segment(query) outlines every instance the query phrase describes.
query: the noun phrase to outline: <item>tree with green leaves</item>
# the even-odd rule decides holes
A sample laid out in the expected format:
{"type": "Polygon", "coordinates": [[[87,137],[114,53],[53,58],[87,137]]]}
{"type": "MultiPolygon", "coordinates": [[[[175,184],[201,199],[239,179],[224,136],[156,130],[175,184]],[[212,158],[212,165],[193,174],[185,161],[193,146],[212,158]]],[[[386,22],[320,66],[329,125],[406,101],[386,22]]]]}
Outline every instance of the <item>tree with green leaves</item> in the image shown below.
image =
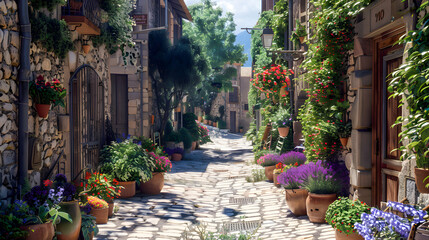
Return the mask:
{"type": "Polygon", "coordinates": [[[190,6],[189,10],[193,18],[193,22],[184,22],[183,27],[183,34],[202,47],[202,50],[207,57],[211,71],[195,90],[195,92],[189,100],[196,106],[203,106],[206,113],[210,112],[212,102],[220,91],[233,89],[231,81],[232,77],[236,76],[236,69],[232,67],[224,67],[228,63],[244,63],[246,59],[243,46],[235,44],[236,37],[234,33],[236,26],[233,20],[233,14],[228,12],[225,15],[220,7],[216,7],[211,0],[203,0],[202,3],[195,4],[190,6]]]}
{"type": "Polygon", "coordinates": [[[192,92],[196,85],[200,83],[209,70],[208,64],[200,46],[189,39],[184,37],[172,46],[168,39],[165,30],[162,31],[154,31],[149,34],[149,73],[151,77],[159,116],[161,120],[160,132],[162,136],[171,112],[175,109],[185,96],[192,92]]]}

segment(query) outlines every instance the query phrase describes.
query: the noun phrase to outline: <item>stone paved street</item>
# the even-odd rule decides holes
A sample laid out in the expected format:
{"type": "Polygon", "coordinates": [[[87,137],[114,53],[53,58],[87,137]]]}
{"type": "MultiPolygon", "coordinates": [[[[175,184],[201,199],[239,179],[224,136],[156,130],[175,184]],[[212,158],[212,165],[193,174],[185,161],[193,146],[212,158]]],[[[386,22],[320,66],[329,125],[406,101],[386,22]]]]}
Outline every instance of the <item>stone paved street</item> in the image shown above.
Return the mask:
{"type": "Polygon", "coordinates": [[[106,225],[99,225],[100,232],[96,239],[181,239],[188,225],[199,223],[207,225],[207,231],[218,232],[218,229],[227,228],[233,231],[245,228],[253,231],[260,225],[255,236],[261,239],[335,239],[333,229],[327,224],[314,224],[309,222],[307,217],[294,217],[286,205],[284,191],[267,181],[252,183],[247,182],[245,177],[251,175],[252,169],[261,168],[256,165],[246,163],[253,159],[250,143],[242,136],[233,134],[228,134],[217,131],[211,131],[212,143],[204,145],[202,150],[198,150],[186,155],[185,159],[179,162],[174,162],[172,172],[167,174],[164,188],[161,194],[156,196],[146,196],[138,193],[135,198],[114,200],[120,209],[106,225]]]}

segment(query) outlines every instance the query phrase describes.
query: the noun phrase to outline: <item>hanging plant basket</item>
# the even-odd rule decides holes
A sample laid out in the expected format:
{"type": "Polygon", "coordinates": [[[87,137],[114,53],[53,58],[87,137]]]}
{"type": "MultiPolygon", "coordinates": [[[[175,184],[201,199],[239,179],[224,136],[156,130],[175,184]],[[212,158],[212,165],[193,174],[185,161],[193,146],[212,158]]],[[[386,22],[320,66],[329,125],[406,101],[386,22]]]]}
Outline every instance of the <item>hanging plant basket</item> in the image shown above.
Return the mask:
{"type": "Polygon", "coordinates": [[[417,168],[414,169],[415,177],[415,181],[417,188],[417,190],[421,193],[429,193],[429,188],[425,188],[426,184],[429,184],[429,179],[424,180],[426,179],[425,178],[429,176],[429,169],[417,168]]]}
{"type": "Polygon", "coordinates": [[[280,136],[282,137],[286,137],[288,135],[290,128],[291,127],[279,127],[278,130],[280,136]]]}
{"type": "Polygon", "coordinates": [[[347,138],[341,137],[340,136],[340,140],[344,148],[347,148],[347,144],[349,139],[347,136],[347,138]]]}
{"type": "Polygon", "coordinates": [[[305,36],[301,36],[300,38],[299,36],[299,40],[301,44],[303,44],[305,40],[305,36]]]}
{"type": "Polygon", "coordinates": [[[83,44],[82,47],[84,53],[87,54],[90,52],[91,48],[91,46],[87,44],[83,44]]]}
{"type": "Polygon", "coordinates": [[[39,117],[42,118],[47,118],[47,117],[49,113],[50,107],[52,105],[48,104],[37,104],[36,102],[36,110],[38,114],[39,117]]]}

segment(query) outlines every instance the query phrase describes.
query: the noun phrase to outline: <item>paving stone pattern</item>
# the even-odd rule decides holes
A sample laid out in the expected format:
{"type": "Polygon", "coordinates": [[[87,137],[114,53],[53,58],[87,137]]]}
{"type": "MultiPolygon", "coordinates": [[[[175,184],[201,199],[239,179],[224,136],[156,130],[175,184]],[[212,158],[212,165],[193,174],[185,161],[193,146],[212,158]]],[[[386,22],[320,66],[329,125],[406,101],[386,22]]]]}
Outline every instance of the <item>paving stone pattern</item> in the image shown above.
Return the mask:
{"type": "MultiPolygon", "coordinates": [[[[96,239],[183,239],[183,233],[193,224],[198,223],[206,225],[208,231],[217,232],[224,228],[233,230],[248,229],[252,231],[259,226],[254,237],[262,239],[335,239],[334,230],[327,224],[314,224],[309,222],[307,217],[296,217],[289,211],[285,201],[285,195],[282,189],[274,187],[272,183],[266,181],[253,183],[246,182],[245,177],[251,175],[251,171],[259,166],[246,163],[253,159],[250,143],[243,137],[239,135],[225,133],[210,127],[213,142],[203,146],[203,150],[198,150],[186,155],[184,160],[173,163],[173,170],[166,175],[165,185],[160,195],[152,196],[138,194],[132,198],[115,200],[115,204],[119,206],[119,211],[111,218],[107,224],[99,225],[100,231],[96,239]]],[[[191,237],[196,235],[189,230],[191,237]]]]}

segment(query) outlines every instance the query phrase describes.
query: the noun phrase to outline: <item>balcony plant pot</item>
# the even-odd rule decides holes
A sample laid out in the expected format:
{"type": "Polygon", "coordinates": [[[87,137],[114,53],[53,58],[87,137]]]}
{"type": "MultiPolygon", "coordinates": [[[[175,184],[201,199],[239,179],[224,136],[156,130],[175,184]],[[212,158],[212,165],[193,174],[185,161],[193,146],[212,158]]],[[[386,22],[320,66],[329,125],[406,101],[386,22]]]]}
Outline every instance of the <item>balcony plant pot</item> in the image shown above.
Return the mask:
{"type": "Polygon", "coordinates": [[[275,168],[275,165],[271,166],[269,166],[265,167],[265,175],[270,182],[273,182],[273,172],[275,168]]]}
{"type": "Polygon", "coordinates": [[[303,216],[307,215],[306,200],[308,196],[308,191],[305,189],[285,189],[286,201],[287,204],[292,213],[296,216],[303,216]]]}
{"type": "Polygon", "coordinates": [[[274,186],[279,187],[280,185],[277,180],[277,178],[280,174],[273,173],[273,180],[274,186]]]}
{"type": "Polygon", "coordinates": [[[88,44],[83,44],[82,47],[83,52],[86,54],[88,54],[90,52],[91,48],[92,47],[88,44]]]}
{"type": "Polygon", "coordinates": [[[347,148],[347,145],[349,138],[346,138],[340,137],[340,141],[343,147],[346,148],[347,148]]]}
{"type": "Polygon", "coordinates": [[[61,221],[60,223],[56,225],[56,231],[62,233],[57,235],[57,239],[60,240],[78,240],[82,221],[80,208],[78,202],[79,201],[70,201],[68,202],[63,202],[59,204],[60,208],[60,210],[69,214],[72,220],[72,222],[65,221],[61,221]]]}
{"type": "Polygon", "coordinates": [[[108,210],[108,217],[112,217],[113,216],[114,204],[113,200],[109,202],[108,203],[108,207],[109,205],[108,210]]]}
{"type": "Polygon", "coordinates": [[[305,36],[300,36],[299,39],[300,43],[303,44],[305,40],[305,36]]]}
{"type": "Polygon", "coordinates": [[[279,127],[278,130],[280,136],[282,137],[286,137],[288,135],[290,128],[291,127],[279,127]]]}
{"type": "Polygon", "coordinates": [[[418,168],[414,168],[415,177],[415,181],[417,188],[420,193],[429,193],[429,188],[425,188],[426,184],[429,184],[429,179],[424,180],[428,175],[429,177],[429,169],[418,168]]]}
{"type": "Polygon", "coordinates": [[[52,240],[55,235],[55,231],[52,222],[46,222],[48,223],[32,225],[25,226],[21,226],[20,229],[23,230],[27,231],[28,233],[27,237],[24,239],[29,240],[52,240]]]}
{"type": "Polygon", "coordinates": [[[164,185],[164,173],[160,172],[153,172],[152,174],[152,178],[148,181],[143,183],[142,181],[140,184],[140,189],[142,193],[151,195],[155,195],[159,194],[162,190],[164,185]]]}
{"type": "Polygon", "coordinates": [[[106,224],[108,221],[109,207],[105,208],[92,208],[90,212],[90,215],[94,216],[96,218],[95,220],[97,224],[106,224]]]}
{"type": "Polygon", "coordinates": [[[119,186],[122,186],[123,188],[119,197],[120,198],[129,198],[134,196],[136,191],[136,186],[135,181],[129,181],[125,182],[119,182],[119,186]]]}
{"type": "Polygon", "coordinates": [[[307,196],[306,203],[307,215],[309,218],[310,222],[317,223],[326,223],[325,218],[326,212],[330,204],[336,200],[337,198],[336,194],[320,194],[308,193],[308,198],[307,196]]]}
{"type": "Polygon", "coordinates": [[[360,235],[357,233],[355,233],[347,234],[343,232],[339,232],[337,229],[335,232],[335,239],[338,240],[364,240],[364,238],[360,235]]]}
{"type": "Polygon", "coordinates": [[[48,116],[50,108],[51,105],[49,104],[40,104],[36,103],[35,107],[39,117],[42,118],[46,118],[48,116]]]}
{"type": "Polygon", "coordinates": [[[195,150],[197,145],[197,141],[193,141],[192,144],[192,145],[191,149],[194,150],[195,150]]]}
{"type": "Polygon", "coordinates": [[[183,154],[177,153],[173,153],[171,156],[171,160],[174,161],[181,161],[183,156],[181,155],[183,154]]]}

